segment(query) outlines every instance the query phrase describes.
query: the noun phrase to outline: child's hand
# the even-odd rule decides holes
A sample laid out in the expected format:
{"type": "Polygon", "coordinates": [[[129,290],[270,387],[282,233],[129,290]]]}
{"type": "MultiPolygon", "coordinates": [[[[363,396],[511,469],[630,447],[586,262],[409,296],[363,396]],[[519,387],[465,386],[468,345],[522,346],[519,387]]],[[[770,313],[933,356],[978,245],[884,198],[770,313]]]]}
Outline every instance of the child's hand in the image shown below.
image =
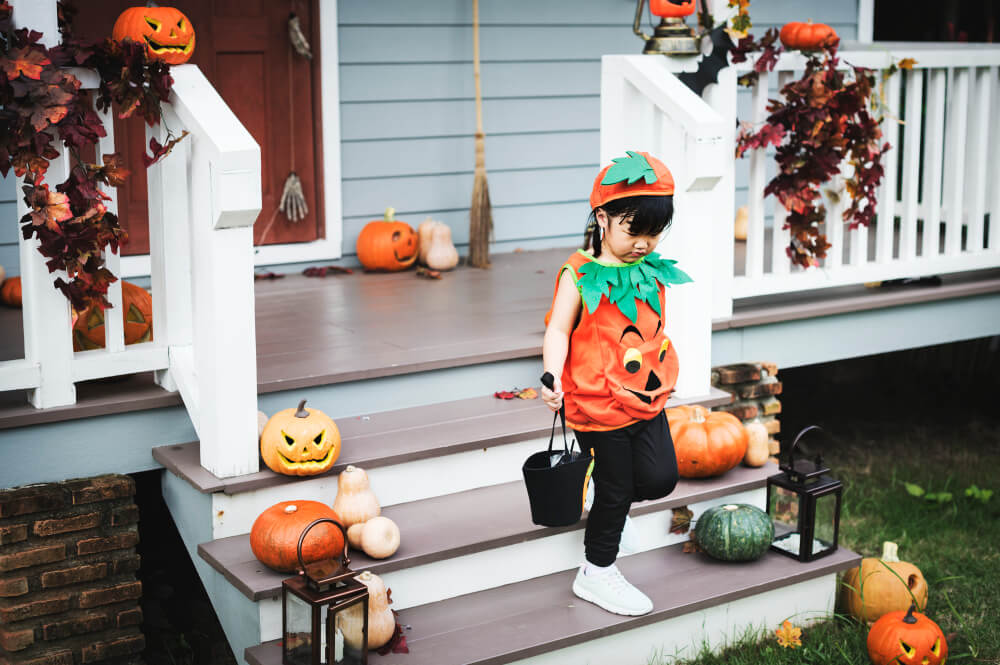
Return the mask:
{"type": "Polygon", "coordinates": [[[559,377],[554,377],[554,390],[551,390],[544,386],[541,389],[541,397],[544,403],[553,411],[557,411],[561,408],[563,401],[563,394],[561,385],[561,381],[559,377]]]}

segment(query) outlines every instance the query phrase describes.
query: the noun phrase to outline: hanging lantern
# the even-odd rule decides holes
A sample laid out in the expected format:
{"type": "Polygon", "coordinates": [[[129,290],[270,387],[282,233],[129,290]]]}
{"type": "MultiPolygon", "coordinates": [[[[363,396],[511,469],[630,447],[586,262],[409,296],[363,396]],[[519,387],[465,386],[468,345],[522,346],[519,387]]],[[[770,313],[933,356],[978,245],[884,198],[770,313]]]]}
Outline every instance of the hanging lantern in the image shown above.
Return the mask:
{"type": "Polygon", "coordinates": [[[686,24],[684,19],[695,12],[695,0],[650,0],[650,10],[652,14],[661,17],[652,37],[642,32],[640,28],[645,0],[638,0],[633,28],[634,33],[646,42],[643,54],[684,55],[698,55],[701,51],[700,42],[693,29],[686,24]]]}
{"type": "Polygon", "coordinates": [[[838,547],[839,525],[843,486],[842,482],[832,477],[829,468],[823,465],[822,457],[818,455],[812,460],[795,458],[795,449],[803,435],[813,430],[821,430],[816,426],[811,426],[802,430],[795,439],[789,451],[787,463],[779,466],[782,472],[767,478],[767,511],[774,525],[775,536],[771,549],[806,562],[833,553],[838,547]]]}
{"type": "Polygon", "coordinates": [[[338,521],[328,518],[320,518],[310,523],[303,531],[298,544],[299,575],[282,582],[282,661],[284,665],[367,665],[368,645],[368,614],[369,594],[367,586],[355,578],[355,573],[348,566],[346,530],[338,521]],[[309,530],[321,523],[334,523],[343,533],[344,550],[339,558],[318,561],[305,565],[302,558],[303,543],[309,530]]]}

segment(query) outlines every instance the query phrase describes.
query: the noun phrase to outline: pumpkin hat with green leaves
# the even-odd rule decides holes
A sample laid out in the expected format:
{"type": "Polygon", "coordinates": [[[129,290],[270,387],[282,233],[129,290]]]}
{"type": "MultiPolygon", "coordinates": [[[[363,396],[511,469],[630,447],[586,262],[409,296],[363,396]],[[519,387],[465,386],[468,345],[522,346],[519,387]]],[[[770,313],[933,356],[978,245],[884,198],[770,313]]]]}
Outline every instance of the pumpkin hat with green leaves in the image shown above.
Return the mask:
{"type": "Polygon", "coordinates": [[[674,192],[674,182],[671,172],[662,162],[646,152],[626,151],[627,156],[614,159],[612,164],[604,168],[595,179],[590,198],[590,206],[594,209],[611,201],[627,197],[648,195],[659,196],[672,196],[674,192]]]}

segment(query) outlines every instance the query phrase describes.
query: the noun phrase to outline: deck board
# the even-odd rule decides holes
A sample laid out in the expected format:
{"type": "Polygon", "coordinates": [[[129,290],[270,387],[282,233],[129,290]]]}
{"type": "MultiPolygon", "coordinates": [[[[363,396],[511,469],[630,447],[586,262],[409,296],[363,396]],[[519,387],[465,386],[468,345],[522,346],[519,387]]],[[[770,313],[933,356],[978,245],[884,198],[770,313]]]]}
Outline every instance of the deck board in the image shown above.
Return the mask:
{"type": "MultiPolygon", "coordinates": [[[[573,248],[495,254],[491,270],[461,267],[437,280],[418,278],[412,270],[399,273],[363,273],[313,278],[296,275],[255,283],[258,389],[259,394],[432,370],[539,356],[544,329],[543,320],[551,299],[556,272],[573,248]]],[[[1000,292],[1000,270],[945,276],[943,287],[914,287],[874,290],[859,286],[749,299],[737,303],[732,318],[712,323],[714,331],[788,320],[1000,292]]],[[[78,383],[78,403],[71,406],[38,411],[26,404],[23,391],[0,392],[0,429],[130,411],[180,405],[180,398],[155,386],[149,373],[120,380],[78,383]]],[[[0,360],[23,357],[21,310],[0,307],[0,360]]],[[[737,243],[736,257],[739,262],[744,243],[737,243]]]]}
{"type": "MultiPolygon", "coordinates": [[[[655,606],[651,613],[638,617],[617,616],[576,598],[570,590],[575,569],[400,611],[399,623],[413,627],[406,635],[410,653],[379,656],[376,662],[386,665],[450,665],[454,664],[499,665],[640,627],[850,568],[859,564],[861,556],[842,548],[825,557],[805,564],[770,551],[757,561],[742,563],[720,562],[701,554],[684,554],[679,544],[623,558],[617,563],[627,578],[650,596],[655,606]]],[[[278,640],[247,649],[244,655],[250,665],[279,665],[282,659],[278,640]]]]}

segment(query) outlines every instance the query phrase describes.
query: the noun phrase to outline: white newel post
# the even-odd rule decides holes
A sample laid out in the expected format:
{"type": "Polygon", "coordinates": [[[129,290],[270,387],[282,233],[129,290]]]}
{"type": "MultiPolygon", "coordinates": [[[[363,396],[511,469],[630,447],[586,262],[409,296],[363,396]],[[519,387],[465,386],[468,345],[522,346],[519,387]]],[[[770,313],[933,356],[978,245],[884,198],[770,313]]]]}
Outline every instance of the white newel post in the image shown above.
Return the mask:
{"type": "Polygon", "coordinates": [[[676,386],[676,397],[701,397],[710,392],[714,256],[713,230],[723,216],[732,213],[722,208],[732,205],[732,197],[717,196],[717,191],[732,158],[731,145],[725,141],[726,127],[722,117],[671,73],[669,60],[660,56],[605,56],[603,61],[602,98],[601,163],[606,164],[627,150],[644,150],[656,155],[670,168],[675,180],[675,215],[672,229],[658,249],[664,257],[677,260],[679,266],[692,277],[693,283],[667,289],[665,327],[680,356],[680,372],[676,386]]]}
{"type": "MultiPolygon", "coordinates": [[[[22,286],[23,317],[25,360],[39,365],[40,375],[39,387],[29,391],[29,399],[37,409],[75,404],[75,387],[72,380],[72,361],[73,357],[70,308],[67,299],[52,284],[57,277],[68,278],[64,272],[50,273],[45,264],[45,259],[38,251],[39,242],[35,239],[25,241],[19,230],[19,256],[22,286]]],[[[56,0],[35,0],[31,2],[16,2],[13,6],[13,21],[16,28],[24,27],[43,33],[43,43],[54,47],[59,41],[56,0]]],[[[51,162],[45,180],[51,191],[68,176],[69,162],[64,154],[51,162]]],[[[23,178],[17,178],[17,219],[28,213],[23,197],[23,178]]]]}
{"type": "Polygon", "coordinates": [[[193,311],[193,368],[202,466],[218,477],[229,477],[258,471],[257,423],[257,391],[254,304],[252,226],[262,207],[260,148],[196,66],[175,67],[174,108],[183,125],[192,132],[191,141],[190,199],[193,311]],[[192,114],[182,100],[198,99],[200,112],[192,114]]]}

